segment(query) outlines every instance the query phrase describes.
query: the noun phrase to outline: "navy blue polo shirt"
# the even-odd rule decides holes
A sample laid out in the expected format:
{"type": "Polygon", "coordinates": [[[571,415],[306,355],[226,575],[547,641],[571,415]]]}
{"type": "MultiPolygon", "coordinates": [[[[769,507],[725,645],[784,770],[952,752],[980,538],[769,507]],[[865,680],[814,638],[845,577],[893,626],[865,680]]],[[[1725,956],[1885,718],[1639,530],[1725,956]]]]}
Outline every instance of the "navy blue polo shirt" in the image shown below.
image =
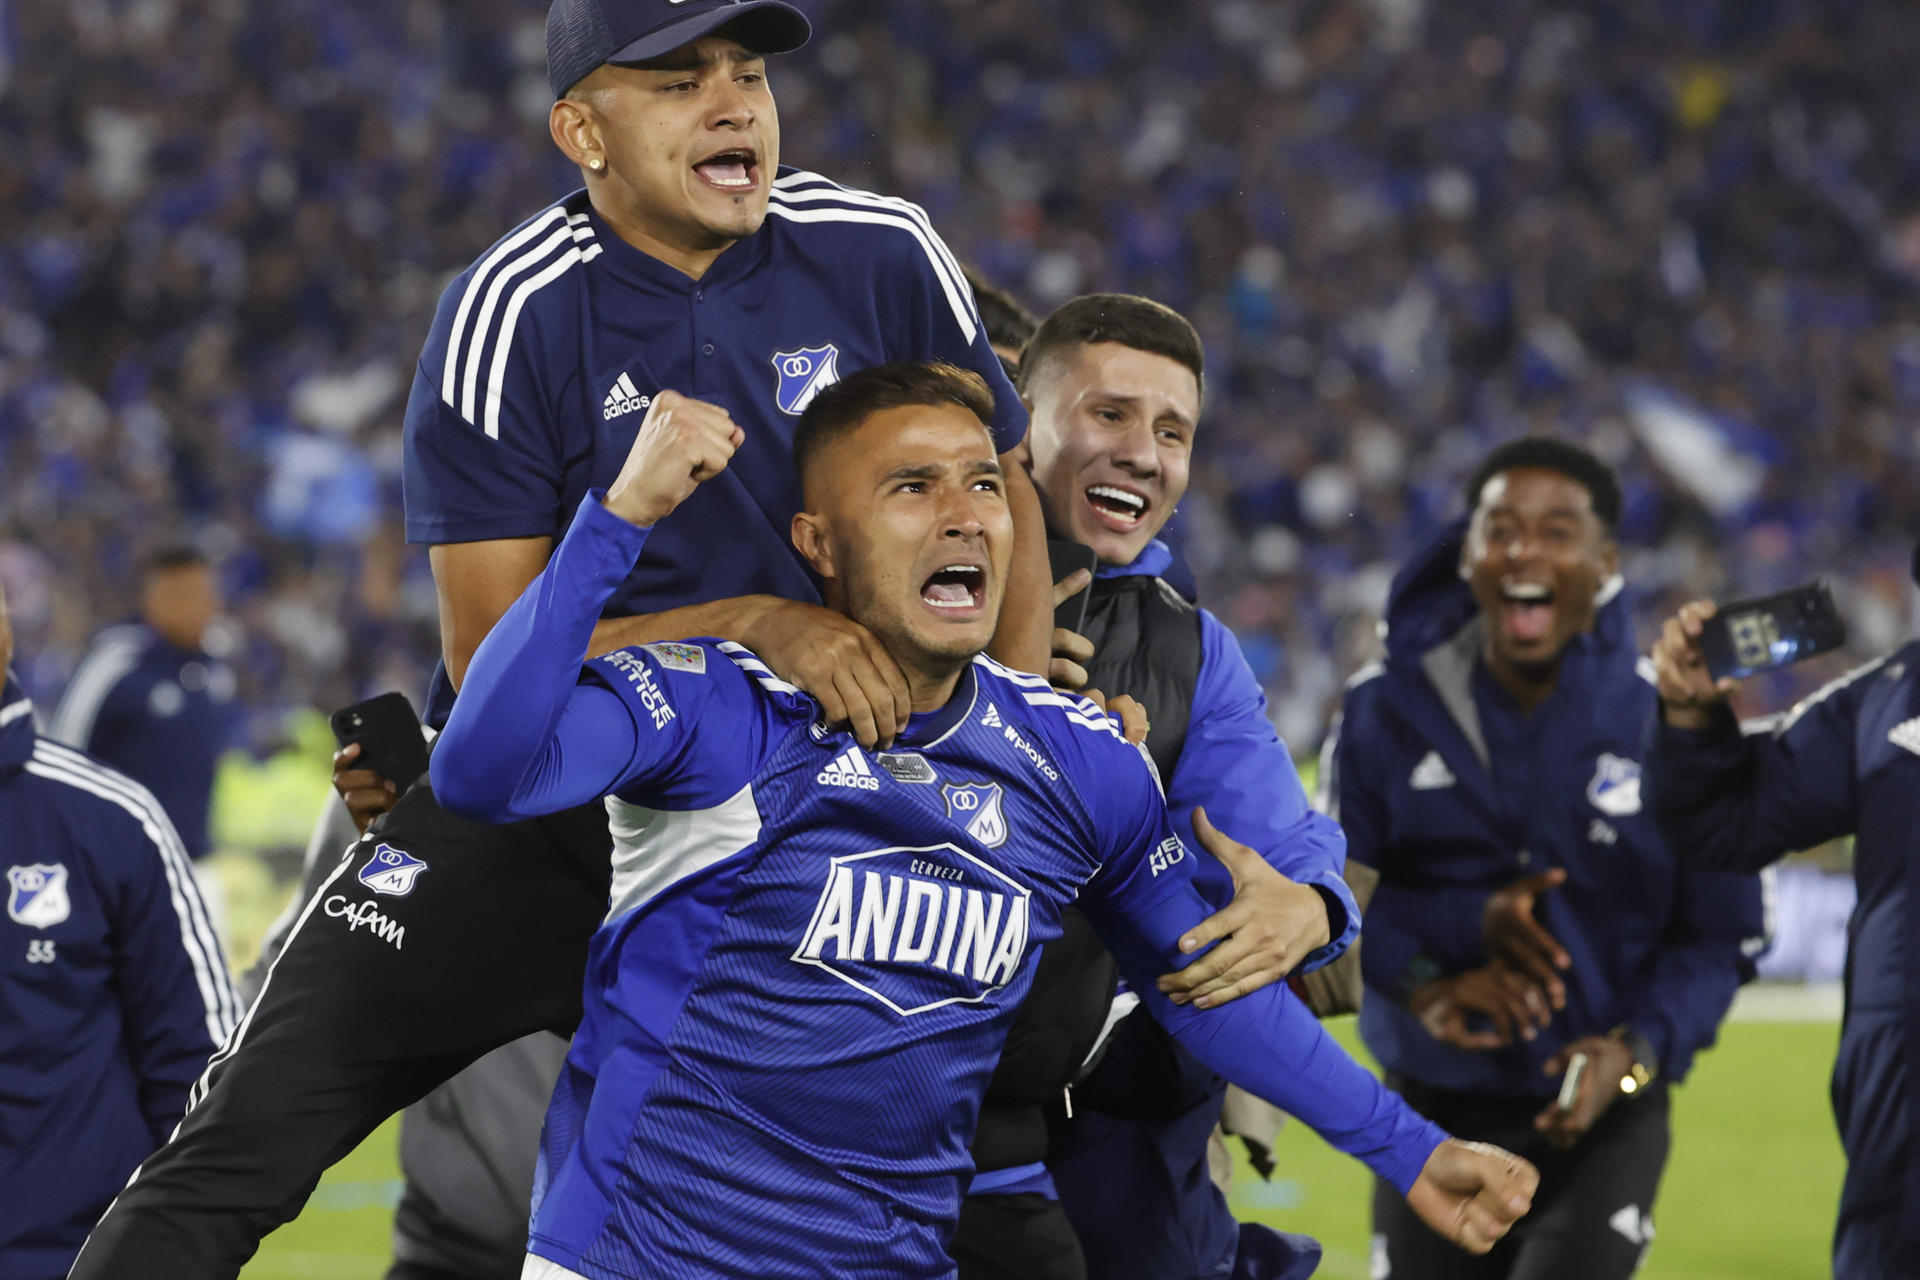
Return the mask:
{"type": "MultiPolygon", "coordinates": [[[[848,373],[885,362],[940,358],[982,374],[997,400],[993,434],[1002,452],[1024,437],[1026,414],[992,350],[957,262],[917,205],[839,186],[814,174],[782,168],[763,228],[725,250],[699,282],[625,243],[596,215],[582,189],[548,207],[496,244],[446,289],[418,366],[406,417],[404,494],[408,540],[429,545],[563,534],[585,491],[614,481],[654,395],[667,388],[726,408],[746,437],[725,473],[703,485],[653,532],[633,573],[609,602],[605,616],[627,616],[758,592],[817,602],[818,587],[789,541],[790,520],[801,504],[792,459],[792,430],[811,396],[848,373]]],[[[443,723],[452,698],[443,672],[437,672],[429,699],[429,721],[443,723]]]]}

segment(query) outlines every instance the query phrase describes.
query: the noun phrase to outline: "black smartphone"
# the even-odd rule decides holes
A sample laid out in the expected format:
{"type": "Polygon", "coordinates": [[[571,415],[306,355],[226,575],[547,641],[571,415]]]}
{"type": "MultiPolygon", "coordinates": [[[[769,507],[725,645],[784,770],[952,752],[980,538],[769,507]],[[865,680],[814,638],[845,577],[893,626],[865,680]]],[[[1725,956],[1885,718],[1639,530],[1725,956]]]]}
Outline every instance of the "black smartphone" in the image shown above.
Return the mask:
{"type": "Polygon", "coordinates": [[[359,743],[362,752],[353,766],[371,769],[403,789],[426,773],[429,759],[422,726],[410,702],[401,692],[388,692],[333,712],[329,722],[339,746],[359,743]]]}
{"type": "MultiPolygon", "coordinates": [[[[1057,583],[1076,570],[1085,569],[1092,575],[1098,566],[1098,555],[1093,549],[1069,540],[1048,539],[1048,549],[1052,582],[1057,583]]],[[[1084,627],[1091,597],[1091,577],[1088,585],[1057,606],[1054,621],[1055,628],[1080,633],[1084,627]]]]}
{"type": "Polygon", "coordinates": [[[1755,673],[1788,665],[1843,646],[1847,633],[1826,582],[1818,581],[1776,595],[1722,605],[1702,626],[1701,645],[1709,673],[1716,681],[1724,677],[1742,678],[1755,673]]]}

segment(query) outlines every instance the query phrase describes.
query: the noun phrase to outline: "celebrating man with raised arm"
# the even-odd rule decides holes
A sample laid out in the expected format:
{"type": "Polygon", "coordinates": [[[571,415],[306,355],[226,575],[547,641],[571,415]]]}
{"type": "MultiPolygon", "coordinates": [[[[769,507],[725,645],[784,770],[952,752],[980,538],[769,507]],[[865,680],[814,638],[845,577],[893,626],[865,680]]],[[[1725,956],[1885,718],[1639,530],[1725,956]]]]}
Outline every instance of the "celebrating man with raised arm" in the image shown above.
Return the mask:
{"type": "Polygon", "coordinates": [[[943,1277],[977,1102],[1039,945],[1056,934],[1061,910],[1078,896],[1144,996],[1193,1052],[1291,1110],[1399,1187],[1429,1222],[1470,1249],[1487,1249],[1529,1204],[1532,1169],[1507,1153],[1450,1142],[1344,1055],[1281,984],[1212,1011],[1171,1004],[1154,987],[1159,974],[1182,963],[1178,939],[1210,912],[1145,760],[1094,706],[979,657],[999,614],[1012,540],[1003,479],[988,432],[993,400],[979,378],[944,365],[869,369],[814,399],[794,442],[805,508],[792,521],[794,543],[824,581],[826,600],[873,632],[907,678],[913,713],[885,762],[825,723],[819,705],[727,641],[637,645],[585,662],[600,607],[642,553],[653,526],[730,462],[743,434],[711,417],[655,415],[604,499],[591,493],[553,558],[480,646],[432,765],[444,804],[494,822],[569,807],[610,792],[616,838],[613,910],[592,944],[585,1013],[548,1119],[529,1277],[806,1273],[874,1277],[943,1277]]]}
{"type": "MultiPolygon", "coordinates": [[[[974,370],[1001,390],[994,431],[1001,452],[1020,443],[1025,418],[991,350],[959,267],[919,207],[781,166],[780,125],[767,62],[807,41],[806,17],[780,0],[552,0],[546,25],[551,137],[582,182],[505,235],[447,287],[424,344],[407,410],[404,479],[408,538],[428,545],[439,598],[444,665],[428,698],[427,720],[444,718],[476,645],[544,562],[586,490],[610,483],[647,416],[669,410],[741,426],[757,446],[663,525],[606,606],[595,648],[711,633],[740,639],[868,744],[889,739],[906,716],[904,680],[870,634],[824,607],[785,530],[799,502],[789,451],[795,421],[809,399],[844,373],[893,360],[940,358],[974,370]]],[[[239,1036],[218,1055],[177,1137],[145,1164],[87,1243],[76,1280],[139,1274],[167,1280],[217,1280],[235,1275],[263,1235],[298,1212],[322,1172],[382,1120],[495,1045],[547,1027],[569,1030],[577,1011],[586,940],[606,908],[608,829],[599,805],[489,829],[441,811],[422,787],[310,897],[239,1036]]],[[[1038,669],[1047,656],[1040,508],[1019,468],[1008,468],[1009,500],[1031,520],[1029,608],[1009,607],[1010,629],[1035,622],[1030,645],[1012,634],[994,652],[1038,669]]]]}

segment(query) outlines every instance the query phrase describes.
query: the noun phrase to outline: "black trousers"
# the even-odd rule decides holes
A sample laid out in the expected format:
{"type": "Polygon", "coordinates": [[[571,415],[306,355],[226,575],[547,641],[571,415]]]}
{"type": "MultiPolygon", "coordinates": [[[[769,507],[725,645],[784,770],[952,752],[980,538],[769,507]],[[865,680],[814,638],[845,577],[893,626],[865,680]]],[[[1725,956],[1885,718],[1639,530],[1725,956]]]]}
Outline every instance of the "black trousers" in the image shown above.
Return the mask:
{"type": "Polygon", "coordinates": [[[963,1199],[958,1229],[947,1250],[958,1266],[958,1280],[1086,1280],[1088,1273],[1080,1244],[1059,1202],[1034,1193],[968,1196],[963,1199]]]}
{"type": "Polygon", "coordinates": [[[520,1272],[517,1267],[512,1276],[479,1277],[456,1271],[424,1264],[395,1261],[385,1274],[384,1280],[518,1280],[520,1272]]]}
{"type": "Polygon", "coordinates": [[[499,828],[471,822],[439,808],[425,783],[417,785],[355,845],[310,900],[250,1011],[194,1088],[186,1116],[170,1141],[144,1163],[95,1228],[70,1274],[79,1280],[231,1280],[269,1232],[298,1215],[322,1174],[387,1119],[495,1047],[544,1028],[570,1036],[579,1019],[587,943],[606,912],[610,871],[605,810],[598,804],[499,828]],[[395,872],[380,850],[397,849],[425,863],[424,870],[395,872]]]}
{"type": "Polygon", "coordinates": [[[1390,1185],[1377,1182],[1374,1194],[1374,1276],[1382,1280],[1629,1280],[1653,1240],[1652,1209],[1670,1146],[1670,1098],[1659,1084],[1639,1098],[1618,1100],[1576,1147],[1563,1152],[1547,1144],[1531,1126],[1543,1103],[1448,1093],[1390,1076],[1388,1082],[1416,1110],[1460,1139],[1494,1143],[1529,1158],[1539,1169],[1542,1179],[1531,1211],[1493,1251],[1481,1258],[1464,1253],[1425,1226],[1390,1185]]]}

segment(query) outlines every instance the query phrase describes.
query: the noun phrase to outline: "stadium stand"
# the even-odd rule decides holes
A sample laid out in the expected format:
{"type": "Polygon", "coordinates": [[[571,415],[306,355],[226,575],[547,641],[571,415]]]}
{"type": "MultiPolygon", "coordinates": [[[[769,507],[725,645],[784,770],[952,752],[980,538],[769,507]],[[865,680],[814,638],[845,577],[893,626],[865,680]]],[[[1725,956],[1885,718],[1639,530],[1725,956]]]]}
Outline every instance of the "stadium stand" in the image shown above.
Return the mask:
{"type": "MultiPolygon", "coordinates": [[[[1622,471],[1629,570],[1652,620],[1686,597],[1777,589],[1826,569],[1867,655],[1907,635],[1906,540],[1920,523],[1920,307],[1920,85],[1911,74],[1920,34],[1900,0],[1629,0],[1569,7],[1525,0],[1220,0],[1177,6],[1062,0],[817,0],[818,47],[778,69],[787,157],[859,185],[913,194],[960,252],[1039,309],[1093,287],[1146,292],[1197,318],[1219,376],[1179,534],[1208,602],[1236,629],[1297,751],[1317,742],[1341,681],[1368,649],[1390,567],[1454,503],[1460,475],[1496,439],[1540,427],[1577,433],[1622,471]]],[[[544,192],[573,181],[546,138],[540,4],[530,0],[92,0],[0,10],[0,552],[32,692],[50,705],[96,628],[126,616],[138,550],[166,534],[190,533],[219,559],[237,622],[233,663],[267,738],[289,708],[338,705],[380,687],[422,691],[437,641],[431,582],[398,531],[399,406],[440,285],[544,192]]],[[[1778,678],[1776,704],[1834,670],[1825,666],[1778,678]]]]}

